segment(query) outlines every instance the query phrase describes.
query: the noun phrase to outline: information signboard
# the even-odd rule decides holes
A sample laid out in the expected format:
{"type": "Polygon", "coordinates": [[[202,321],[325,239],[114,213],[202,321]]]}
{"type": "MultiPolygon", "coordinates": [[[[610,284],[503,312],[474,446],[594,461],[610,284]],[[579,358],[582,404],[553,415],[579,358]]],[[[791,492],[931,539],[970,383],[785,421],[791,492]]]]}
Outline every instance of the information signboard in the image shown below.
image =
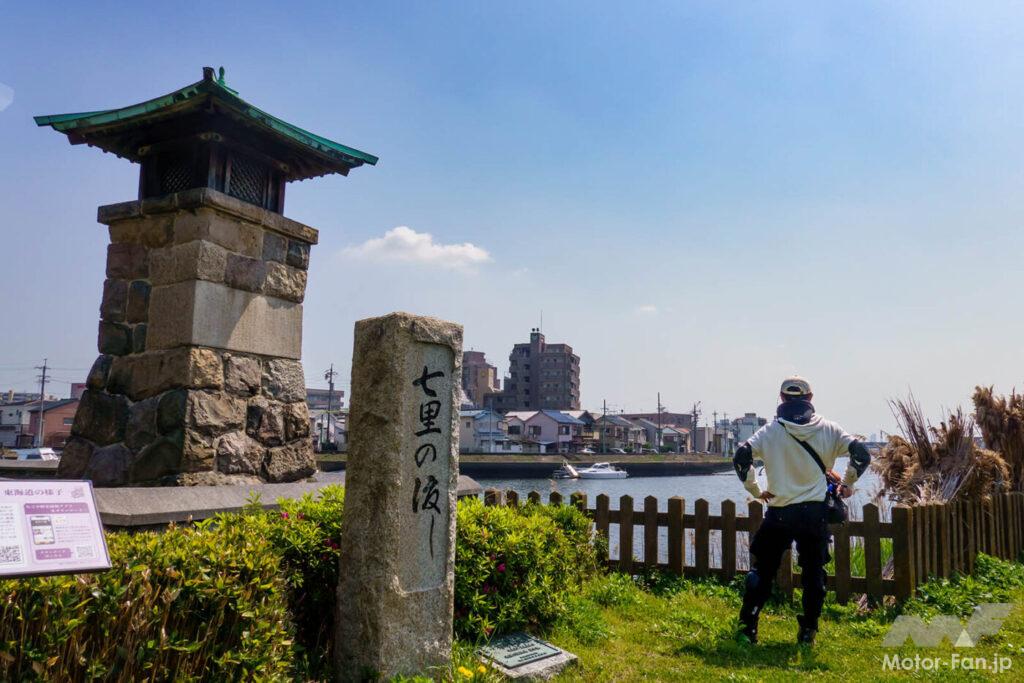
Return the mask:
{"type": "Polygon", "coordinates": [[[101,522],[90,481],[40,480],[2,480],[0,484],[0,577],[33,576],[101,571],[111,567],[101,522]]]}

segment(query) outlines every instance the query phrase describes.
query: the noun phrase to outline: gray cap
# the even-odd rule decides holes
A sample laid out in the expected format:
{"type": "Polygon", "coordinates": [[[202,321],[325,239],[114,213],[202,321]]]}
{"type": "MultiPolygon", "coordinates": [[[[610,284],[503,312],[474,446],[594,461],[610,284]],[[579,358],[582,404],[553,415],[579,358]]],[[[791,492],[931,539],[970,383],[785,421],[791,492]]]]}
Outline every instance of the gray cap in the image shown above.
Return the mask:
{"type": "Polygon", "coordinates": [[[811,386],[807,380],[799,376],[794,375],[786,378],[781,384],[780,393],[787,396],[806,396],[812,394],[811,386]]]}

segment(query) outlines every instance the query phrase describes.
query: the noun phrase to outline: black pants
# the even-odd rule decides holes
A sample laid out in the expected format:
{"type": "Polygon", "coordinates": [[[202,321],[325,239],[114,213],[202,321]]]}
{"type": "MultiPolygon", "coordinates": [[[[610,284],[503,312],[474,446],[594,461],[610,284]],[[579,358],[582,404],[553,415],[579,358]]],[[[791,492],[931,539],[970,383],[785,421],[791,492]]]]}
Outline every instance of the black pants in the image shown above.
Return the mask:
{"type": "Polygon", "coordinates": [[[762,525],[754,535],[750,548],[753,566],[746,579],[746,586],[740,620],[746,625],[756,627],[758,615],[771,593],[773,583],[784,553],[796,542],[802,580],[803,624],[816,629],[824,600],[826,575],[823,567],[830,559],[828,550],[829,534],[825,519],[825,502],[807,502],[781,507],[769,507],[762,525]]]}

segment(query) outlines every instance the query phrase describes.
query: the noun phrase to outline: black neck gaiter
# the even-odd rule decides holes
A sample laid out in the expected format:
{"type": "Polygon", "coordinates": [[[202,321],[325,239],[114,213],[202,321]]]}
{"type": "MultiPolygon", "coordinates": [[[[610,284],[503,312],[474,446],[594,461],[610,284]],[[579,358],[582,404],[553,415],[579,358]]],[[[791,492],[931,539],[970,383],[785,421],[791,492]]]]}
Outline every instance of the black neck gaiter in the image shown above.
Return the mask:
{"type": "Polygon", "coordinates": [[[814,415],[814,407],[810,401],[801,399],[803,400],[791,400],[782,402],[777,409],[777,417],[787,420],[796,424],[807,424],[814,415]]]}

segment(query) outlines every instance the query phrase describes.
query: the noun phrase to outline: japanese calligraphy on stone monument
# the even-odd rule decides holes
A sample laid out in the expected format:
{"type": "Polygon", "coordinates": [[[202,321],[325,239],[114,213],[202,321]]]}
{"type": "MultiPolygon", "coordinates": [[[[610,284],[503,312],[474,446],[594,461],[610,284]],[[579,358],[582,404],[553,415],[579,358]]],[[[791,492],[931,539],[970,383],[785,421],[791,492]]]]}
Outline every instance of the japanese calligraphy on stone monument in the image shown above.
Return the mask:
{"type": "Polygon", "coordinates": [[[450,458],[452,423],[452,379],[453,355],[447,346],[422,343],[414,346],[409,359],[411,397],[407,410],[408,453],[402,453],[403,482],[402,487],[410,517],[403,527],[403,549],[416,556],[416,562],[404,564],[402,587],[406,591],[427,589],[439,585],[444,579],[444,560],[446,533],[449,523],[449,504],[450,458]]]}

